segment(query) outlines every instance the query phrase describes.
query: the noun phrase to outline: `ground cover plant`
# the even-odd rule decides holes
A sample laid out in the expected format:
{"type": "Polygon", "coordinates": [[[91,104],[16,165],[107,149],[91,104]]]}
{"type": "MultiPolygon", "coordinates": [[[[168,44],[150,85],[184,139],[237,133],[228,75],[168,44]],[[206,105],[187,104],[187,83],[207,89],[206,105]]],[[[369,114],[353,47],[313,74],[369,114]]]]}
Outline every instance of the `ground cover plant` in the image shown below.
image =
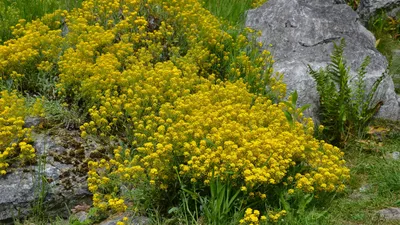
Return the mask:
{"type": "Polygon", "coordinates": [[[17,0],[19,1],[11,0],[2,0],[0,3],[0,44],[12,37],[12,31],[11,27],[16,25],[20,19],[29,21],[37,19],[41,17],[47,13],[50,13],[57,9],[62,9],[71,10],[72,8],[80,6],[82,0],[17,0]]]}
{"type": "Polygon", "coordinates": [[[7,168],[12,164],[18,163],[22,165],[31,163],[35,161],[35,150],[31,144],[32,140],[30,136],[32,128],[24,128],[24,119],[29,115],[43,116],[43,112],[40,99],[30,106],[26,103],[24,98],[20,96],[15,92],[8,92],[6,89],[0,92],[0,146],[0,175],[5,175],[7,172],[7,168]]]}
{"type": "Polygon", "coordinates": [[[203,6],[207,9],[214,15],[230,25],[237,26],[244,26],[244,21],[246,17],[246,11],[252,8],[256,8],[266,2],[265,0],[203,0],[203,6]]]}
{"type": "Polygon", "coordinates": [[[103,216],[128,210],[142,215],[150,215],[155,211],[161,215],[163,223],[175,212],[180,223],[239,224],[262,224],[279,221],[282,217],[301,214],[315,195],[344,191],[344,183],[349,177],[349,171],[344,164],[343,153],[336,147],[314,138],[314,126],[311,119],[303,118],[298,110],[281,101],[285,94],[285,85],[281,82],[282,75],[272,72],[273,59],[268,51],[260,52],[259,47],[263,44],[255,42],[256,32],[224,24],[203,7],[203,3],[193,0],[148,1],[86,0],[81,7],[70,12],[58,10],[33,21],[20,21],[12,32],[15,38],[4,42],[0,47],[0,59],[1,89],[16,90],[29,96],[43,96],[44,101],[63,101],[63,107],[77,107],[88,114],[80,127],[82,137],[99,136],[105,143],[118,143],[114,150],[101,160],[89,162],[88,183],[93,196],[93,211],[103,216]]]}

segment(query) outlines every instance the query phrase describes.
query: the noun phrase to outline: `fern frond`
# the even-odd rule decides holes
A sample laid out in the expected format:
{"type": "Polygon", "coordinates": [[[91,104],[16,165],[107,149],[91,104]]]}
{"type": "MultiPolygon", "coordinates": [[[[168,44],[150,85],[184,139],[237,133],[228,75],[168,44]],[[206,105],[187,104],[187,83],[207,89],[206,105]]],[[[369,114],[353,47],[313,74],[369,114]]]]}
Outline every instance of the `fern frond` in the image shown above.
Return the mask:
{"type": "Polygon", "coordinates": [[[331,56],[331,61],[325,69],[317,71],[312,69],[309,65],[310,75],[315,79],[320,97],[320,119],[325,128],[324,136],[325,140],[341,144],[346,142],[348,138],[362,135],[369,122],[379,109],[382,102],[370,107],[374,98],[377,88],[384,78],[384,75],[377,80],[373,85],[371,92],[365,98],[365,81],[366,69],[370,61],[369,57],[366,57],[358,70],[356,87],[353,91],[350,87],[350,69],[346,64],[343,54],[345,46],[345,42],[343,38],[339,45],[335,43],[333,52],[331,56]]]}
{"type": "Polygon", "coordinates": [[[357,75],[357,79],[354,91],[353,92],[352,96],[354,108],[356,109],[357,116],[360,117],[362,112],[365,107],[365,106],[369,106],[369,102],[368,101],[364,101],[365,97],[365,87],[366,89],[365,80],[365,76],[367,72],[366,69],[370,62],[370,58],[368,55],[363,61],[358,71],[357,75]]]}

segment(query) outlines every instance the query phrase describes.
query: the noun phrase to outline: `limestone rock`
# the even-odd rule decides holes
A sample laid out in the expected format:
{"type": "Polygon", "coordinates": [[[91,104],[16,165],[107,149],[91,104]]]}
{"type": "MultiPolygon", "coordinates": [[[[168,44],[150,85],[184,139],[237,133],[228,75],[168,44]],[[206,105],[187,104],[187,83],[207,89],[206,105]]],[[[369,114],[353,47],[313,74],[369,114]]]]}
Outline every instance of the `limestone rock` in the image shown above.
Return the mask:
{"type": "Polygon", "coordinates": [[[361,20],[364,24],[368,23],[369,19],[376,15],[376,14],[380,12],[380,10],[384,10],[389,14],[394,17],[399,11],[400,13],[400,0],[361,0],[358,8],[357,11],[360,16],[361,20]]]}
{"type": "Polygon", "coordinates": [[[84,222],[88,217],[88,213],[84,211],[81,211],[77,213],[76,212],[75,217],[79,220],[77,221],[84,222]]]}
{"type": "Polygon", "coordinates": [[[24,126],[24,127],[29,128],[33,127],[34,125],[35,127],[38,126],[42,121],[42,119],[38,117],[27,117],[26,119],[25,117],[24,126]]]}
{"type": "MultiPolygon", "coordinates": [[[[67,217],[70,209],[77,205],[91,204],[91,194],[88,189],[87,184],[87,159],[93,156],[93,152],[100,150],[100,144],[93,140],[88,143],[81,139],[79,131],[70,131],[62,130],[52,133],[33,133],[32,137],[34,141],[33,145],[40,160],[35,165],[20,167],[11,165],[10,172],[4,176],[0,176],[0,224],[12,223],[13,219],[28,216],[31,212],[31,208],[39,201],[43,201],[44,209],[49,216],[67,217]],[[40,197],[40,191],[44,191],[45,194],[40,197]]],[[[102,153],[97,153],[100,158],[102,153]]]]}
{"type": "MultiPolygon", "coordinates": [[[[385,72],[388,63],[385,57],[375,49],[375,38],[358,20],[358,15],[347,4],[337,4],[333,1],[309,0],[270,0],[257,9],[249,10],[247,15],[246,26],[259,30],[263,33],[258,41],[264,42],[264,46],[273,53],[275,60],[274,70],[284,73],[284,80],[287,85],[288,93],[297,90],[299,95],[298,101],[299,105],[312,104],[305,114],[317,120],[318,116],[319,98],[314,79],[309,75],[307,65],[310,65],[314,70],[325,66],[331,61],[330,56],[333,50],[333,42],[339,42],[341,38],[345,38],[346,44],[344,55],[353,77],[366,56],[371,57],[371,62],[367,68],[366,81],[367,89],[371,88],[372,84],[385,72]]],[[[394,120],[399,120],[400,109],[394,89],[393,80],[388,76],[384,80],[378,89],[375,101],[380,100],[384,102],[378,114],[379,117],[394,120]]]]}
{"type": "Polygon", "coordinates": [[[384,209],[378,211],[377,214],[382,218],[388,220],[400,220],[400,208],[392,207],[384,209]]]}

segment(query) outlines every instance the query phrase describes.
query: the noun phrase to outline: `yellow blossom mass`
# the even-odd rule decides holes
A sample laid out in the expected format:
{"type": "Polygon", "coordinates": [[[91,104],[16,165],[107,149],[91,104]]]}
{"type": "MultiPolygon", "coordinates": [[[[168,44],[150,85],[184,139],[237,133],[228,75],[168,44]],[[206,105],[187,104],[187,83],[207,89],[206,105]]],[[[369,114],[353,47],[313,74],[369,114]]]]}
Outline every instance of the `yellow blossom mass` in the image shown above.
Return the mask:
{"type": "Polygon", "coordinates": [[[27,115],[32,114],[38,115],[42,113],[40,98],[36,101],[32,108],[28,108],[26,105],[25,99],[17,95],[15,92],[1,91],[0,94],[0,176],[7,174],[7,169],[11,163],[18,162],[22,163],[22,164],[31,162],[35,160],[35,150],[30,143],[32,141],[30,137],[31,133],[31,128],[25,128],[24,125],[25,124],[24,120],[27,115]]]}
{"type": "MultiPolygon", "coordinates": [[[[228,179],[245,193],[258,187],[267,187],[291,181],[294,188],[306,192],[342,190],[349,173],[342,159],[343,153],[337,148],[313,138],[313,121],[304,118],[302,123],[289,124],[283,111],[287,107],[279,101],[286,95],[286,87],[282,80],[282,74],[272,71],[273,59],[269,51],[260,51],[256,32],[245,27],[240,33],[219,21],[196,0],[124,0],[85,0],[81,7],[68,12],[59,10],[32,22],[20,21],[13,31],[15,38],[0,46],[0,73],[3,80],[15,80],[15,85],[23,85],[25,81],[31,79],[32,71],[55,76],[58,97],[87,111],[90,118],[80,126],[81,136],[97,135],[108,141],[112,140],[122,144],[111,153],[111,158],[89,162],[88,187],[93,194],[93,205],[101,210],[117,212],[126,210],[127,205],[119,189],[122,185],[132,188],[141,183],[146,183],[152,188],[166,192],[176,187],[178,176],[186,182],[208,185],[213,178],[228,179]],[[301,173],[289,174],[290,167],[305,166],[301,173]]],[[[259,220],[267,220],[256,210],[249,209],[242,223],[257,224],[259,220]]],[[[0,152],[8,154],[18,147],[23,154],[32,152],[26,141],[7,148],[12,150],[0,152]]],[[[273,221],[286,213],[281,212],[269,216],[273,221]]],[[[268,194],[256,192],[258,197],[263,200],[268,199],[268,194]]],[[[16,118],[11,122],[21,126],[21,118],[16,118]]],[[[0,169],[7,167],[3,162],[0,169]]]]}

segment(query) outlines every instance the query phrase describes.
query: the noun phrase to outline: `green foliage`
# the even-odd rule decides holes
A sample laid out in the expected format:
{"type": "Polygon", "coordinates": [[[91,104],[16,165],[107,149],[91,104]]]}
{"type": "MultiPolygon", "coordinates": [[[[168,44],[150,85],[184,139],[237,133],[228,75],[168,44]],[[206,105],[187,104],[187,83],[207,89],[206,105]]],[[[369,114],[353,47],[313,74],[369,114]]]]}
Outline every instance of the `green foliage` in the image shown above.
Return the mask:
{"type": "Polygon", "coordinates": [[[202,224],[203,222],[210,225],[220,225],[237,222],[243,215],[243,210],[240,206],[240,203],[243,199],[241,192],[238,188],[233,186],[229,180],[225,181],[222,180],[218,177],[213,177],[209,185],[209,191],[206,191],[207,188],[197,188],[194,186],[189,187],[183,183],[181,179],[179,178],[181,189],[180,193],[181,207],[174,207],[169,210],[169,214],[178,212],[187,224],[202,224]]]}
{"type": "Polygon", "coordinates": [[[310,104],[303,105],[302,107],[298,108],[297,107],[297,103],[298,95],[297,91],[295,91],[291,94],[290,101],[284,101],[283,103],[287,106],[287,110],[284,111],[285,115],[287,119],[293,128],[295,126],[295,122],[302,122],[302,113],[311,106],[310,105],[310,104]]]}
{"type": "Polygon", "coordinates": [[[355,10],[357,9],[360,3],[360,0],[346,0],[347,4],[350,6],[355,10]]]}
{"type": "Polygon", "coordinates": [[[395,84],[396,93],[400,93],[400,60],[400,56],[393,54],[393,50],[400,50],[400,13],[395,17],[388,16],[385,11],[382,10],[374,17],[369,20],[367,28],[373,33],[376,38],[376,46],[379,51],[388,59],[389,63],[389,73],[393,76],[393,80],[395,84]]]}
{"type": "Polygon", "coordinates": [[[392,62],[389,68],[389,71],[392,76],[395,87],[395,90],[397,94],[400,94],[400,55],[396,55],[392,57],[392,62]]]}
{"type": "Polygon", "coordinates": [[[385,11],[382,10],[374,17],[369,20],[367,28],[373,33],[376,38],[376,47],[382,54],[386,56],[389,61],[393,60],[392,59],[392,50],[400,48],[400,17],[398,19],[388,16],[385,11]]]}
{"type": "Polygon", "coordinates": [[[328,222],[319,224],[364,224],[368,225],[383,224],[390,224],[397,225],[399,221],[382,221],[382,218],[378,218],[376,214],[378,210],[390,207],[399,207],[399,197],[400,192],[399,185],[400,162],[391,158],[390,154],[398,150],[400,146],[399,124],[392,121],[384,121],[380,120],[378,125],[375,119],[372,124],[375,126],[382,126],[391,130],[381,142],[381,147],[375,149],[375,151],[368,152],[361,150],[358,145],[348,146],[352,148],[346,149],[346,160],[351,169],[351,181],[345,195],[337,196],[328,206],[326,217],[328,222]]]}
{"type": "Polygon", "coordinates": [[[34,176],[35,186],[35,192],[36,200],[35,200],[33,205],[32,206],[32,211],[31,216],[36,220],[41,221],[45,221],[47,216],[46,214],[45,201],[46,196],[48,192],[48,188],[49,188],[47,180],[44,173],[45,172],[46,162],[46,156],[45,155],[36,157],[38,158],[37,172],[34,176]]]}
{"type": "Polygon", "coordinates": [[[210,181],[210,191],[211,193],[209,198],[205,197],[199,197],[203,209],[207,224],[212,225],[219,225],[226,224],[226,222],[231,220],[231,219],[234,214],[238,214],[241,210],[235,206],[239,198],[240,190],[235,190],[229,181],[223,182],[219,178],[215,178],[210,181]]]}
{"type": "Polygon", "coordinates": [[[346,45],[343,38],[339,46],[335,44],[334,51],[331,57],[331,63],[324,69],[318,71],[314,70],[309,66],[310,74],[316,81],[317,85],[317,89],[320,95],[320,111],[321,122],[325,128],[323,132],[323,138],[329,142],[341,145],[344,145],[351,138],[356,137],[361,138],[365,133],[365,129],[375,114],[381,106],[382,102],[375,103],[374,100],[375,93],[380,83],[385,78],[385,74],[378,78],[373,85],[369,93],[364,93],[366,88],[365,80],[366,68],[370,62],[368,57],[364,60],[358,71],[356,83],[354,89],[350,88],[350,79],[349,70],[343,57],[343,51],[346,45]]]}
{"type": "Polygon", "coordinates": [[[245,11],[249,9],[251,6],[252,0],[216,0],[218,1],[212,0],[205,0],[204,3],[204,7],[206,8],[216,16],[230,22],[235,25],[243,22],[245,18],[245,11]]]}
{"type": "Polygon", "coordinates": [[[375,183],[378,187],[379,192],[382,194],[391,194],[394,192],[399,192],[400,190],[400,162],[389,158],[387,159],[382,161],[381,163],[377,164],[377,167],[373,174],[373,178],[375,182],[375,183]]]}
{"type": "Polygon", "coordinates": [[[55,127],[60,127],[68,129],[77,129],[85,121],[87,114],[81,109],[76,105],[69,105],[64,103],[60,100],[46,100],[43,104],[45,114],[46,126],[54,128],[55,127]]]}
{"type": "Polygon", "coordinates": [[[204,0],[204,7],[217,17],[229,22],[229,24],[236,26],[236,25],[243,26],[246,16],[246,11],[252,8],[261,4],[261,2],[266,2],[266,0],[262,1],[246,0],[204,0]]]}
{"type": "Polygon", "coordinates": [[[311,210],[309,208],[315,198],[314,194],[307,194],[299,192],[294,193],[296,194],[290,195],[285,195],[287,196],[281,194],[280,201],[285,211],[288,212],[284,219],[279,224],[297,225],[306,224],[322,224],[322,222],[327,213],[327,210],[316,210],[315,208],[311,210]]]}

